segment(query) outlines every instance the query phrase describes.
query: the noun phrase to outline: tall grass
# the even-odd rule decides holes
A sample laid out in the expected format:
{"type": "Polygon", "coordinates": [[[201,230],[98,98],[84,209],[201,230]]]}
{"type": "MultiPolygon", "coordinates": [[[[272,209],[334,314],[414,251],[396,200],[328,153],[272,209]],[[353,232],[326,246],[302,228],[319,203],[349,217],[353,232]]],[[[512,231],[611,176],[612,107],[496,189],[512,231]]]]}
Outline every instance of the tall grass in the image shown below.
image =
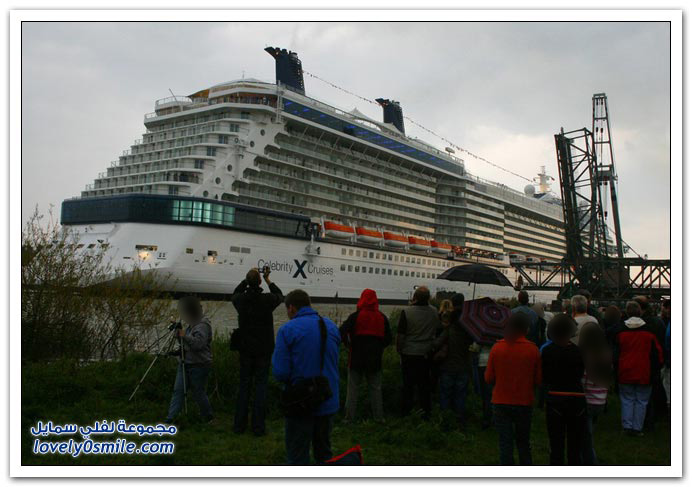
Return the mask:
{"type": "MultiPolygon", "coordinates": [[[[270,378],[268,404],[267,437],[255,438],[250,434],[238,435],[231,432],[238,377],[238,356],[228,349],[228,341],[216,338],[213,343],[214,365],[207,388],[218,420],[214,425],[202,424],[192,400],[189,415],[181,417],[179,433],[173,438],[177,448],[174,455],[146,456],[82,456],[75,459],[59,455],[36,456],[32,454],[29,428],[39,420],[86,425],[102,419],[155,424],[165,417],[176,368],[175,360],[168,357],[159,359],[131,403],[126,400],[153,358],[147,354],[133,353],[119,360],[77,364],[71,361],[58,361],[51,363],[27,363],[22,370],[22,464],[84,465],[89,464],[129,465],[276,465],[284,463],[283,420],[277,405],[279,385],[270,378]]],[[[491,465],[498,463],[497,438],[495,430],[480,430],[480,401],[472,392],[467,403],[469,426],[465,431],[444,432],[445,417],[435,410],[432,421],[424,423],[416,413],[409,417],[399,417],[401,379],[398,356],[390,346],[383,356],[383,391],[386,425],[371,422],[366,392],[362,390],[358,413],[361,420],[344,426],[341,413],[336,415],[332,438],[335,455],[358,443],[362,446],[367,464],[392,465],[491,465]]],[[[618,400],[611,394],[607,412],[596,425],[596,448],[602,463],[609,465],[665,465],[670,463],[670,424],[660,422],[654,431],[643,438],[631,438],[620,434],[618,400]]],[[[535,409],[533,418],[532,441],[535,464],[546,464],[548,460],[548,444],[543,410],[535,409]]],[[[346,354],[342,349],[340,368],[341,377],[340,398],[342,405],[345,397],[346,354]]]]}

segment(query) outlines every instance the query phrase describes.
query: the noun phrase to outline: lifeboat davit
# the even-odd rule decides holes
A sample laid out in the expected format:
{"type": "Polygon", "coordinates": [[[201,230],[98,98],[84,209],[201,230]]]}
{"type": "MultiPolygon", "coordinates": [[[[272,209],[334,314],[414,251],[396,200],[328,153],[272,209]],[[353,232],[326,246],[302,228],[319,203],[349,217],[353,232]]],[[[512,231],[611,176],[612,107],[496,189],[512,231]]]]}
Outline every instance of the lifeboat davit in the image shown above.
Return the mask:
{"type": "Polygon", "coordinates": [[[324,226],[326,235],[330,237],[342,239],[347,239],[352,237],[355,232],[353,228],[349,226],[334,222],[330,221],[325,221],[324,226]]]}
{"type": "Polygon", "coordinates": [[[356,227],[357,240],[362,242],[369,243],[378,243],[382,240],[383,236],[382,232],[375,230],[370,229],[363,227],[356,227]]]}
{"type": "Polygon", "coordinates": [[[417,237],[409,236],[408,238],[409,248],[413,250],[425,251],[430,249],[431,245],[429,240],[417,237]]]}
{"type": "Polygon", "coordinates": [[[402,248],[406,246],[407,242],[406,236],[390,232],[383,232],[384,241],[387,246],[402,248]]]}
{"type": "Polygon", "coordinates": [[[449,244],[437,242],[433,240],[433,241],[430,242],[431,246],[433,252],[440,254],[447,254],[452,250],[452,246],[449,244]]]}

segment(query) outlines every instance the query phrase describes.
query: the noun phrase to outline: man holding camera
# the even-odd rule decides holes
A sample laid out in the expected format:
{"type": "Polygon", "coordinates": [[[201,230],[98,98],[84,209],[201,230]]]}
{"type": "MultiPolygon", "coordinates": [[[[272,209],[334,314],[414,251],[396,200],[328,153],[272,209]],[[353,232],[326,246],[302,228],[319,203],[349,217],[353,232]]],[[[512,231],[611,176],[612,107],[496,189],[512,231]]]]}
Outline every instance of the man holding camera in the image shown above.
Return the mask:
{"type": "Polygon", "coordinates": [[[213,412],[206,391],[207,380],[212,364],[212,353],[211,349],[212,333],[210,320],[204,316],[202,307],[198,298],[193,296],[187,296],[180,299],[178,303],[178,308],[181,320],[188,325],[184,329],[181,323],[173,325],[182,349],[172,353],[179,356],[179,363],[173,393],[165,423],[172,423],[183,407],[186,392],[190,391],[193,398],[198,404],[202,418],[207,422],[211,422],[213,418],[213,412]]]}
{"type": "Polygon", "coordinates": [[[265,265],[262,276],[257,268],[250,269],[244,280],[237,286],[232,295],[231,300],[238,313],[238,328],[234,333],[238,333],[237,348],[240,353],[239,385],[233,431],[241,435],[247,428],[249,411],[249,402],[253,381],[255,388],[255,393],[252,411],[252,431],[255,436],[262,436],[266,434],[265,427],[266,395],[271,356],[274,349],[274,334],[273,311],[283,300],[282,292],[270,279],[270,269],[265,265]],[[262,277],[269,287],[269,293],[264,293],[261,287],[262,277]]]}

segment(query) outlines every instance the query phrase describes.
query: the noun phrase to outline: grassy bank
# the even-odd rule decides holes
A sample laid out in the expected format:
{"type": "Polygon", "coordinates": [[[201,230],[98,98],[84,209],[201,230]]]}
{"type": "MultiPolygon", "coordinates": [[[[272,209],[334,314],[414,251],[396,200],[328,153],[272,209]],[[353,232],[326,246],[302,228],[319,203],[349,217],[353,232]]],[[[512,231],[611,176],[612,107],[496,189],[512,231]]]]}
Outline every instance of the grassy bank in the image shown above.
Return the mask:
{"type": "MultiPolygon", "coordinates": [[[[81,366],[63,362],[48,364],[25,364],[22,369],[22,464],[30,465],[275,465],[284,463],[283,422],[277,407],[278,385],[270,380],[268,426],[269,435],[257,439],[250,434],[238,435],[231,433],[237,378],[237,354],[228,350],[226,341],[214,340],[214,371],[207,386],[218,419],[214,425],[201,424],[192,400],[189,415],[181,419],[179,432],[174,438],[176,452],[172,455],[136,456],[117,455],[106,456],[84,455],[75,459],[64,455],[34,455],[31,451],[33,440],[29,430],[38,420],[89,425],[100,419],[116,420],[124,419],[131,423],[158,424],[165,416],[175,374],[175,361],[169,358],[157,362],[132,402],[126,401],[152,359],[149,355],[135,354],[116,362],[102,362],[81,366]]],[[[480,403],[477,395],[471,394],[468,401],[469,426],[465,432],[442,433],[443,418],[437,412],[431,422],[425,424],[416,417],[398,418],[400,375],[397,356],[390,346],[384,357],[383,393],[388,422],[383,426],[368,420],[367,400],[363,389],[360,404],[361,416],[367,419],[348,426],[341,424],[342,414],[337,415],[332,438],[335,453],[339,453],[356,444],[362,445],[366,464],[388,465],[411,464],[488,465],[497,464],[497,435],[493,429],[482,431],[479,426],[480,403]]],[[[670,463],[670,425],[662,422],[644,438],[625,437],[620,432],[618,399],[611,394],[608,410],[596,426],[596,448],[603,465],[666,465],[670,463]]],[[[532,441],[535,464],[548,464],[548,443],[543,410],[536,409],[533,416],[532,441]]],[[[345,395],[345,354],[341,352],[341,404],[345,395]]]]}

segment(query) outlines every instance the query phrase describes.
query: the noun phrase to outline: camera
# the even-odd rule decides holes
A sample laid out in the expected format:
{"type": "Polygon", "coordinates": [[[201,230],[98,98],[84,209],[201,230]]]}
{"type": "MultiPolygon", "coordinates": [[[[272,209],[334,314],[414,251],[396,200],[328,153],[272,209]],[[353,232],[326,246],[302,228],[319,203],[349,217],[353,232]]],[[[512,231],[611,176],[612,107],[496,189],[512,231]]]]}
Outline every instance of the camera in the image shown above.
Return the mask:
{"type": "Polygon", "coordinates": [[[266,265],[265,265],[262,270],[263,275],[269,275],[271,272],[270,266],[266,265]]]}
{"type": "Polygon", "coordinates": [[[168,327],[169,332],[170,331],[182,329],[183,327],[182,323],[180,321],[174,322],[176,321],[172,321],[168,327]]]}

